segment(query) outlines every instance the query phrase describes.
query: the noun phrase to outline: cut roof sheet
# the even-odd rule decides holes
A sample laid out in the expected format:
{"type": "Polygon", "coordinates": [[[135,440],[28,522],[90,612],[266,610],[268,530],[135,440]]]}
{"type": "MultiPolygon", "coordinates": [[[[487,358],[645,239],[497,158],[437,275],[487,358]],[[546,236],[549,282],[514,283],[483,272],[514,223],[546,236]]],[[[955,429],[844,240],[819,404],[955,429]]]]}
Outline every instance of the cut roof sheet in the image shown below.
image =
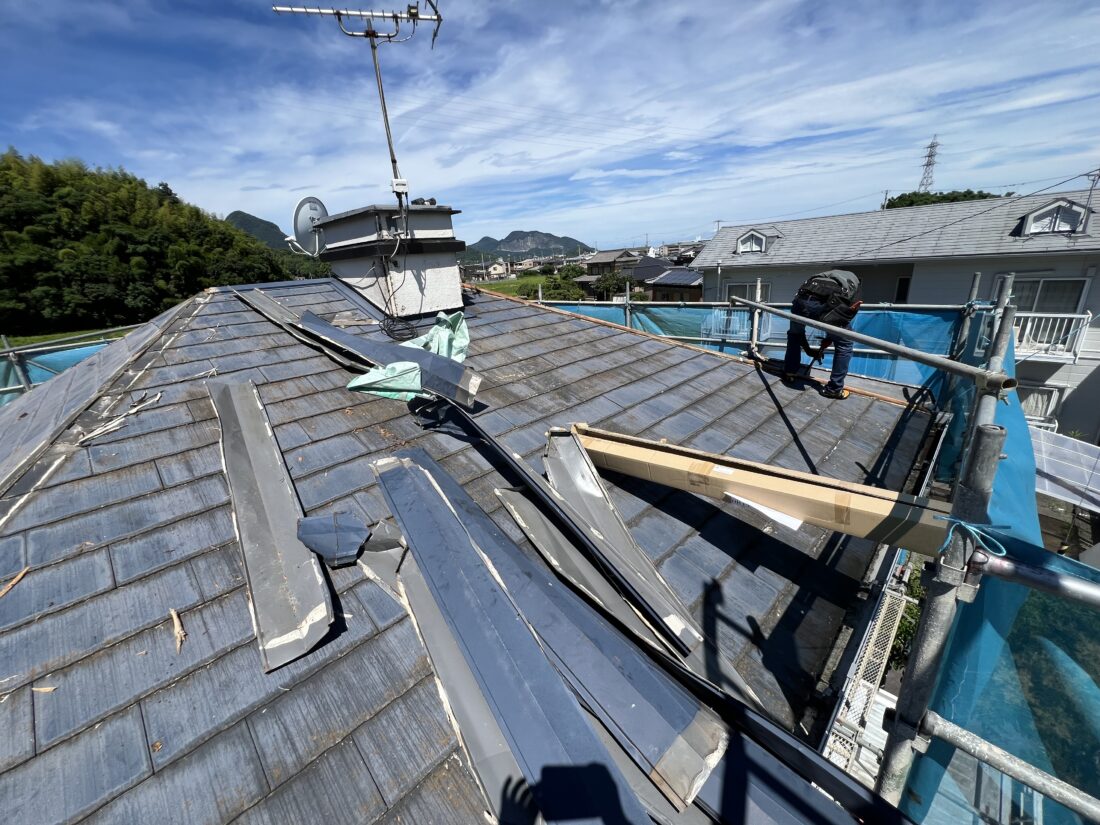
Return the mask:
{"type": "Polygon", "coordinates": [[[1019,237],[1012,234],[1023,216],[1062,197],[1084,204],[1089,196],[1087,190],[1029,196],[949,203],[767,223],[723,226],[692,263],[692,267],[759,267],[799,264],[834,264],[931,258],[990,256],[1059,252],[1087,252],[1100,249],[1100,235],[1094,223],[1087,234],[1045,234],[1019,237]],[[765,251],[737,254],[737,240],[753,229],[769,237],[765,251]]]}
{"type": "MultiPolygon", "coordinates": [[[[325,813],[335,821],[391,816],[426,822],[472,821],[484,805],[439,698],[426,654],[403,609],[356,566],[332,570],[334,629],[326,643],[277,671],[263,675],[252,628],[219,447],[220,434],[204,378],[254,381],[304,510],[310,515],[349,510],[371,525],[387,514],[370,463],[408,445],[426,449],[510,537],[531,549],[493,491],[510,483],[467,439],[418,427],[405,404],[346,391],[353,375],[248,307],[229,291],[211,291],[105,349],[94,374],[81,363],[56,381],[91,386],[70,416],[47,416],[52,381],[3,408],[1,424],[32,417],[52,434],[41,451],[29,440],[8,443],[7,466],[19,468],[0,496],[0,578],[31,568],[0,602],[0,797],[12,822],[67,821],[95,813],[96,821],[292,821],[325,813]],[[128,416],[119,428],[78,445],[75,434],[89,432],[137,399],[156,401],[128,416]],[[177,654],[170,611],[177,610],[188,636],[177,654]],[[35,474],[46,463],[57,468],[49,477],[35,474]]],[[[790,388],[736,360],[531,304],[480,294],[466,308],[472,340],[467,364],[483,376],[478,424],[540,469],[546,429],[575,421],[846,479],[903,486],[925,434],[928,417],[858,393],[841,403],[790,388]]],[[[774,716],[793,731],[801,720],[875,548],[809,527],[797,532],[771,526],[753,510],[610,475],[603,480],[632,534],[726,657],[733,661],[774,716]]],[[[257,287],[284,304],[329,319],[339,312],[374,312],[340,282],[323,279],[257,287]]],[[[383,340],[376,323],[347,328],[383,340]]]]}

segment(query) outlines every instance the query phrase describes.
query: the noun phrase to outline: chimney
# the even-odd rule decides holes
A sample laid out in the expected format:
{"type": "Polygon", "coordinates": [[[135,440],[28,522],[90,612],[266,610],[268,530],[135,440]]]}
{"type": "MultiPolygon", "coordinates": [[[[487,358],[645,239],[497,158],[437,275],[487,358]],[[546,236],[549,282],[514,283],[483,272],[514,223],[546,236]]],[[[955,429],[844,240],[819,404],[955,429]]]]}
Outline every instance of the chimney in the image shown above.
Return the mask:
{"type": "Polygon", "coordinates": [[[413,204],[403,210],[395,205],[373,205],[321,218],[313,225],[323,231],[324,248],[319,257],[330,264],[337,277],[354,288],[377,307],[396,317],[411,317],[462,308],[461,281],[456,254],[466,249],[465,243],[455,239],[451,216],[459,211],[443,205],[413,204]]]}

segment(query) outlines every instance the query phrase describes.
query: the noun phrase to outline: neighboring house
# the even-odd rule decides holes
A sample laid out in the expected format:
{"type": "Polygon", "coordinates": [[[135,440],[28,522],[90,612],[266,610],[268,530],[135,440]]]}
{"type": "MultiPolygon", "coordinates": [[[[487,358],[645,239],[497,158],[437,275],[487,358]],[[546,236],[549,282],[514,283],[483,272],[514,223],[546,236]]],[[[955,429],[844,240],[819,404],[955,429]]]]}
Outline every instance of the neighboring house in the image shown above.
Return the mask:
{"type": "Polygon", "coordinates": [[[982,273],[979,299],[990,299],[1001,276],[1014,271],[1019,395],[1032,421],[1095,441],[1100,435],[1100,320],[1100,285],[1094,285],[1100,260],[1100,194],[1086,190],[1012,198],[951,203],[769,223],[722,227],[692,264],[704,273],[703,301],[723,301],[732,296],[751,298],[760,277],[763,301],[788,302],[808,275],[834,266],[852,270],[863,279],[864,300],[869,303],[965,304],[975,270],[982,273]]]}
{"type": "Polygon", "coordinates": [[[645,255],[634,262],[623,264],[621,270],[623,276],[633,283],[636,287],[661,274],[673,266],[672,262],[668,260],[645,255]]]}
{"type": "Polygon", "coordinates": [[[617,249],[595,253],[584,262],[588,275],[597,277],[601,275],[620,271],[626,267],[631,266],[638,262],[642,256],[638,251],[627,249],[617,249]]]}
{"type": "Polygon", "coordinates": [[[653,301],[673,301],[696,302],[700,301],[702,294],[703,276],[700,272],[684,267],[672,267],[667,269],[658,276],[648,279],[645,283],[648,288],[649,299],[653,301]]]}
{"type": "Polygon", "coordinates": [[[509,272],[508,266],[504,263],[499,261],[490,266],[487,271],[489,277],[494,278],[504,278],[509,272]]]}
{"type": "Polygon", "coordinates": [[[677,265],[689,264],[702,250],[707,242],[700,241],[665,244],[657,248],[658,256],[670,260],[677,265]]]}

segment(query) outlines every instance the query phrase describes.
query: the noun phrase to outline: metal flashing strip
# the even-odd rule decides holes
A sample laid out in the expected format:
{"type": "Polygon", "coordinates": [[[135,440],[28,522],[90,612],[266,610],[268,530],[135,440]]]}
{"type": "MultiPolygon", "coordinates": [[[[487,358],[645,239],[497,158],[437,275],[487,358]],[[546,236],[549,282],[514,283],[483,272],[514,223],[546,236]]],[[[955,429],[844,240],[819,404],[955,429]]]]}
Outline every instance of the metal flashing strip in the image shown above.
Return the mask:
{"type": "MultiPolygon", "coordinates": [[[[493,711],[479,687],[476,678],[414,558],[410,555],[400,563],[400,577],[397,589],[427,650],[434,670],[442,688],[443,699],[491,808],[500,825],[531,825],[533,818],[528,810],[518,810],[507,803],[508,789],[524,787],[524,776],[493,711]]],[[[360,562],[373,570],[374,558],[360,562]]]]}
{"type": "MultiPolygon", "coordinates": [[[[6,450],[0,461],[0,496],[5,495],[90,405],[188,308],[201,304],[203,300],[193,298],[182,302],[108,345],[83,361],[0,408],[0,426],[6,450]]],[[[51,460],[21,487],[29,488],[44,480],[43,470],[53,471],[59,462],[51,460]]]]}
{"type": "Polygon", "coordinates": [[[726,729],[718,717],[675,681],[577,594],[560,586],[553,571],[524,554],[445,471],[421,450],[408,453],[432,478],[521,615],[537,636],[554,666],[585,705],[677,809],[683,810],[691,801],[725,749],[726,729]]]}
{"type": "Polygon", "coordinates": [[[665,622],[670,612],[662,613],[660,605],[654,604],[650,599],[656,592],[652,583],[621,570],[610,561],[608,547],[598,532],[589,527],[577,510],[532,469],[520,455],[509,451],[482,428],[475,418],[456,405],[451,405],[467,427],[480,437],[482,441],[496,453],[544,506],[548,507],[574,541],[578,543],[589,556],[654,630],[661,631],[663,640],[682,657],[691,654],[693,649],[665,622]]]}
{"type": "Polygon", "coordinates": [[[949,507],[941,503],[883,489],[780,468],[578,425],[573,428],[581,445],[598,467],[722,501],[730,494],[822,528],[901,547],[927,555],[938,555],[947,535],[949,507]]]}
{"type": "Polygon", "coordinates": [[[495,574],[480,555],[480,549],[454,508],[459,504],[443,492],[432,475],[408,459],[387,458],[375,463],[382,491],[405,537],[427,585],[494,714],[546,821],[616,821],[641,825],[650,821],[640,802],[614,765],[571,692],[558,676],[495,574]]]}
{"type": "Polygon", "coordinates": [[[607,557],[622,573],[633,581],[635,586],[660,613],[663,623],[662,632],[676,636],[690,651],[696,649],[704,638],[691,614],[657,570],[652,561],[638,545],[615,508],[585,450],[570,432],[552,429],[548,435],[547,452],[544,461],[547,476],[554,489],[585,517],[588,525],[605,548],[607,557]]]}
{"type": "Polygon", "coordinates": [[[665,647],[649,625],[622,597],[607,578],[600,573],[592,562],[580,552],[534,503],[519,491],[498,489],[496,494],[531,543],[550,567],[639,640],[663,651],[665,647]]]}
{"type": "Polygon", "coordinates": [[[297,523],[302,511],[254,384],[248,383],[211,382],[208,387],[221,427],[221,450],[231,498],[234,527],[240,543],[253,620],[266,673],[307,654],[327,633],[334,618],[328,589],[318,559],[297,537],[297,523]]]}
{"type": "Polygon", "coordinates": [[[334,326],[308,310],[300,314],[258,290],[235,293],[239,299],[310,346],[319,349],[345,367],[359,370],[403,361],[414,362],[421,368],[421,382],[424,390],[445,399],[467,407],[472,405],[482,379],[476,372],[456,361],[415,347],[409,347],[363,337],[334,326]]]}
{"type": "Polygon", "coordinates": [[[482,380],[480,375],[457,361],[422,349],[368,339],[335,327],[308,310],[302,314],[301,325],[306,332],[344,351],[357,356],[378,366],[385,366],[393,362],[406,361],[417,363],[421,369],[421,384],[426,391],[467,407],[471,406],[482,380]]]}

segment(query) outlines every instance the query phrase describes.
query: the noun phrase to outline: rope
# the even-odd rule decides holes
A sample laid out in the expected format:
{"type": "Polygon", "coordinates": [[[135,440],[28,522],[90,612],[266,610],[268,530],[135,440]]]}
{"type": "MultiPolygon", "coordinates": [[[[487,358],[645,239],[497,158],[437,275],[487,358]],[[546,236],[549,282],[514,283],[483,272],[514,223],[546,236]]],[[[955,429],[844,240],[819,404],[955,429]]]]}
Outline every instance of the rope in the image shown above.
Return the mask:
{"type": "Polygon", "coordinates": [[[979,526],[949,515],[935,515],[934,520],[948,521],[949,525],[944,541],[936,553],[941,554],[947,550],[956,529],[960,530],[978,547],[992,555],[1006,557],[1006,551],[1001,542],[985,531],[990,530],[1005,530],[1010,529],[1008,525],[989,525],[979,526]]]}

